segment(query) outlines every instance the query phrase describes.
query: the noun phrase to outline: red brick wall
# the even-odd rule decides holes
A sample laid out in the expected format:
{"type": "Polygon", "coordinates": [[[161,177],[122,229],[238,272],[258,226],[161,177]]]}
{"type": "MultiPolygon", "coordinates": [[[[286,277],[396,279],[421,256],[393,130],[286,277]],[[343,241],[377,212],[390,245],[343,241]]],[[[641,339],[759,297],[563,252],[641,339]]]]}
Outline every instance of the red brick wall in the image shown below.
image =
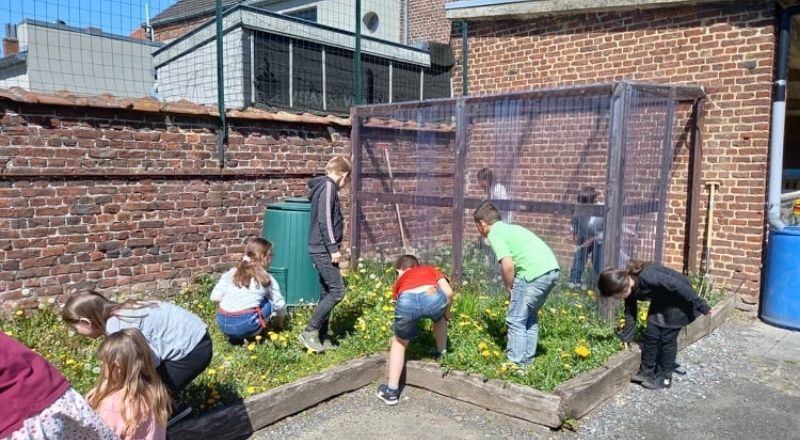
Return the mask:
{"type": "MultiPolygon", "coordinates": [[[[712,266],[715,280],[733,290],[743,282],[739,306],[751,310],[758,301],[764,232],[764,210],[769,132],[771,85],[776,34],[773,1],[745,1],[734,3],[708,4],[664,9],[614,13],[564,15],[550,18],[478,22],[470,23],[468,80],[470,95],[626,79],[671,83],[690,83],[705,86],[708,94],[705,117],[703,181],[722,180],[716,204],[712,266]]],[[[667,263],[676,268],[682,267],[686,211],[688,150],[681,147],[674,164],[668,228],[667,263]]],[[[708,193],[704,185],[701,195],[703,231],[708,193]]],[[[458,64],[454,70],[457,95],[461,87],[461,72],[458,64]]],[[[459,60],[461,40],[454,33],[452,42],[459,60]]]]}
{"type": "Polygon", "coordinates": [[[451,29],[451,23],[445,16],[444,6],[450,0],[408,0],[409,18],[409,45],[416,42],[433,41],[447,43],[449,40],[451,29]]]}
{"type": "MultiPolygon", "coordinates": [[[[231,119],[226,174],[222,176],[217,163],[216,118],[171,114],[88,108],[50,107],[1,101],[0,166],[3,177],[0,181],[0,303],[4,309],[31,305],[43,296],[66,294],[78,289],[139,290],[185,284],[200,274],[222,270],[240,257],[244,239],[261,235],[265,206],[288,196],[305,196],[307,179],[323,170],[324,164],[333,154],[349,154],[349,128],[322,125],[231,119]]],[[[349,190],[342,197],[343,206],[349,206],[349,190]]]]}

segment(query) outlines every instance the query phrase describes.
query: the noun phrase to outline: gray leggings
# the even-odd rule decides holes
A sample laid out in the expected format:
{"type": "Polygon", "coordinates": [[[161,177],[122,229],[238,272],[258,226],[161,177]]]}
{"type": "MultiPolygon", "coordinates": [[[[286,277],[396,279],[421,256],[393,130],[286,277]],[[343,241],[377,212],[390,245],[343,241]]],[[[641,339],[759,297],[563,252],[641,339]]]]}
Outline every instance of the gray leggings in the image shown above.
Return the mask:
{"type": "Polygon", "coordinates": [[[305,330],[308,331],[318,331],[320,335],[324,335],[328,333],[328,326],[331,313],[333,309],[344,297],[345,291],[344,284],[338,264],[333,264],[330,254],[326,253],[314,253],[310,255],[313,263],[318,272],[321,286],[320,298],[316,308],[305,330]]]}

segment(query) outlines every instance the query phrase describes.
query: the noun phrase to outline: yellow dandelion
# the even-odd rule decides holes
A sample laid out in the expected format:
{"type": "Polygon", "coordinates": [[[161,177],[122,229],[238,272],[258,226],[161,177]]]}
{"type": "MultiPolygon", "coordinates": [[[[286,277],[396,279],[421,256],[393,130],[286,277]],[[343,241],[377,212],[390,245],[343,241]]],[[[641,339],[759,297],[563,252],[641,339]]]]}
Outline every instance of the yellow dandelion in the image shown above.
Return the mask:
{"type": "Polygon", "coordinates": [[[6,332],[6,333],[9,337],[13,337],[13,332],[9,330],[9,331],[6,332]]]}
{"type": "Polygon", "coordinates": [[[585,345],[582,344],[577,347],[576,346],[575,352],[579,357],[584,358],[588,358],[591,354],[591,349],[585,345]]]}
{"type": "Polygon", "coordinates": [[[489,357],[491,354],[492,353],[488,350],[483,350],[481,353],[483,357],[489,357]]]}
{"type": "Polygon", "coordinates": [[[216,369],[211,368],[207,370],[207,374],[211,376],[215,375],[216,373],[216,369]]]}
{"type": "Polygon", "coordinates": [[[383,311],[386,312],[391,310],[391,307],[387,305],[384,305],[382,308],[383,311]]]}
{"type": "Polygon", "coordinates": [[[261,335],[256,335],[255,338],[256,341],[261,341],[263,339],[261,335]]]}
{"type": "Polygon", "coordinates": [[[494,350],[493,353],[495,357],[500,357],[501,355],[501,354],[498,350],[494,350]]]}
{"type": "Polygon", "coordinates": [[[252,394],[256,393],[257,390],[256,387],[252,386],[248,386],[246,389],[246,391],[248,394],[252,394]]]}
{"type": "Polygon", "coordinates": [[[487,350],[488,346],[489,345],[485,342],[481,342],[478,344],[478,348],[482,351],[483,351],[487,350]]]}
{"type": "Polygon", "coordinates": [[[250,358],[252,360],[254,360],[258,357],[255,355],[251,355],[250,358]]]}
{"type": "Polygon", "coordinates": [[[579,315],[578,318],[579,321],[584,321],[586,318],[587,317],[583,315],[579,315]]]}
{"type": "Polygon", "coordinates": [[[504,303],[505,305],[509,305],[510,303],[510,301],[509,300],[505,300],[504,303]]]}
{"type": "Polygon", "coordinates": [[[24,311],[22,310],[18,310],[15,312],[16,316],[22,316],[24,315],[24,311]]]}
{"type": "Polygon", "coordinates": [[[268,377],[264,374],[263,373],[260,377],[261,380],[266,380],[267,378],[268,377]]]}
{"type": "Polygon", "coordinates": [[[279,339],[279,335],[273,332],[269,332],[268,335],[270,341],[275,341],[279,339]]]}
{"type": "Polygon", "coordinates": [[[254,343],[250,343],[249,345],[248,343],[247,349],[248,351],[252,351],[255,350],[256,346],[256,344],[254,343]]]}
{"type": "Polygon", "coordinates": [[[508,368],[504,363],[499,369],[500,372],[506,372],[508,368]]]}
{"type": "Polygon", "coordinates": [[[308,349],[306,350],[308,354],[313,354],[316,352],[312,349],[310,348],[306,348],[308,349]]]}
{"type": "Polygon", "coordinates": [[[76,363],[77,362],[73,359],[67,359],[65,363],[67,364],[65,365],[72,365],[76,363]]]}

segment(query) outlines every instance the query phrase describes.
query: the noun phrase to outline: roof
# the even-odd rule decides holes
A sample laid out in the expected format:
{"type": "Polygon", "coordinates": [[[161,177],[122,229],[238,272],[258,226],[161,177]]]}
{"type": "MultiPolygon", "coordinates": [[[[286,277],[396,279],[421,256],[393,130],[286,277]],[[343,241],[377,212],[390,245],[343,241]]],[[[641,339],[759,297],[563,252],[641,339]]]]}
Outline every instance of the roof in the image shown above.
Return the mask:
{"type": "MultiPolygon", "coordinates": [[[[157,15],[151,21],[151,25],[162,25],[174,22],[213,15],[216,7],[216,0],[177,0],[174,4],[167,8],[157,15]]],[[[222,0],[222,6],[223,10],[233,6],[241,4],[246,5],[253,5],[271,3],[279,0],[222,0]]]]}
{"type": "Polygon", "coordinates": [[[11,68],[20,65],[26,64],[27,60],[27,51],[22,51],[7,56],[0,59],[0,70],[5,69],[11,68]]]}
{"type": "MultiPolygon", "coordinates": [[[[179,0],[154,17],[151,21],[151,25],[159,25],[188,19],[213,14],[216,6],[216,0],[179,0]]],[[[239,4],[246,0],[222,0],[222,5],[223,9],[239,4]]]]}

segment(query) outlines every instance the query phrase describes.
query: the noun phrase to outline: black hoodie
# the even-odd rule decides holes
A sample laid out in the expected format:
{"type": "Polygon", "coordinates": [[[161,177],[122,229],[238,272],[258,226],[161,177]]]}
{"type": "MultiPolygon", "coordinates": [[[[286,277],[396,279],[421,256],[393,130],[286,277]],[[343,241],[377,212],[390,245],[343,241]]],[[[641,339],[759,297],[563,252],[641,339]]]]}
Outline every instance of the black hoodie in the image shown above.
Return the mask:
{"type": "Polygon", "coordinates": [[[341,212],[337,190],[334,180],[326,176],[319,176],[311,179],[308,184],[309,190],[309,197],[311,204],[311,218],[309,234],[309,253],[325,253],[332,254],[338,251],[343,238],[343,217],[341,212]]]}

